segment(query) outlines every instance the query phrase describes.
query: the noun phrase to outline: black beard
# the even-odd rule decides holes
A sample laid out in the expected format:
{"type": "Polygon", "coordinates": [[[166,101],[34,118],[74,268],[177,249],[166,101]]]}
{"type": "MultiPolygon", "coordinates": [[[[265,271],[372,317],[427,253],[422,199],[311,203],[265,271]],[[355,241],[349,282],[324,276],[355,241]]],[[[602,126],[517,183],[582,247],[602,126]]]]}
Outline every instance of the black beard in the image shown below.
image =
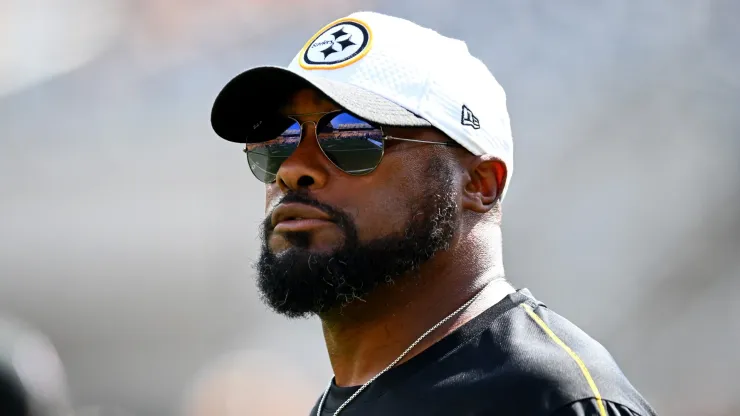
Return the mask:
{"type": "Polygon", "coordinates": [[[288,193],[280,203],[297,202],[318,208],[329,214],[345,234],[344,244],[332,253],[312,253],[307,248],[311,237],[306,233],[296,233],[288,237],[293,246],[279,255],[272,253],[268,244],[272,228],[269,215],[262,225],[262,248],[260,257],[255,266],[258,273],[258,284],[263,301],[276,312],[292,318],[306,317],[341,308],[356,299],[361,299],[380,285],[393,283],[395,279],[414,272],[437,253],[449,249],[458,223],[458,208],[451,190],[452,181],[450,169],[438,160],[430,164],[428,176],[437,187],[436,192],[426,192],[424,198],[414,200],[408,207],[408,213],[413,213],[405,229],[396,234],[360,243],[356,226],[350,215],[333,207],[320,203],[304,193],[288,193]]]}

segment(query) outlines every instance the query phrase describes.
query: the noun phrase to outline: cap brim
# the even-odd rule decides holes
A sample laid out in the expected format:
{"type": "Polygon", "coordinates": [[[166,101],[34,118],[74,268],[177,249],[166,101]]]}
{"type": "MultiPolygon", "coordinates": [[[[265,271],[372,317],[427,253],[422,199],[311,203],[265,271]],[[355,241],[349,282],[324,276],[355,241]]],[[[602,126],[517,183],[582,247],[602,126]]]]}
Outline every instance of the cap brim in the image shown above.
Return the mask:
{"type": "Polygon", "coordinates": [[[259,122],[265,114],[276,110],[298,89],[308,87],[316,88],[343,108],[368,121],[382,125],[398,127],[425,127],[432,126],[429,122],[395,103],[383,97],[352,84],[296,73],[286,68],[271,66],[264,66],[248,70],[233,78],[219,93],[213,105],[211,115],[211,124],[215,132],[224,139],[234,142],[245,143],[255,123],[259,122]]]}

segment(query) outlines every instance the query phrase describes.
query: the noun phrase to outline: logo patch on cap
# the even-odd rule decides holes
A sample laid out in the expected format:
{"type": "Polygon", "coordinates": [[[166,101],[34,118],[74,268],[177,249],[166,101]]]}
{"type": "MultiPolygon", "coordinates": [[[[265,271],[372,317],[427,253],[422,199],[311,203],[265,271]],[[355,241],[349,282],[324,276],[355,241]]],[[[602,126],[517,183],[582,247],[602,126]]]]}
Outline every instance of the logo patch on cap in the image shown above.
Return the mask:
{"type": "Polygon", "coordinates": [[[352,64],[365,56],[370,49],[372,42],[372,34],[367,24],[359,20],[351,18],[344,18],[331,23],[322,29],[306,43],[300,54],[299,63],[303,69],[336,69],[352,64]]]}

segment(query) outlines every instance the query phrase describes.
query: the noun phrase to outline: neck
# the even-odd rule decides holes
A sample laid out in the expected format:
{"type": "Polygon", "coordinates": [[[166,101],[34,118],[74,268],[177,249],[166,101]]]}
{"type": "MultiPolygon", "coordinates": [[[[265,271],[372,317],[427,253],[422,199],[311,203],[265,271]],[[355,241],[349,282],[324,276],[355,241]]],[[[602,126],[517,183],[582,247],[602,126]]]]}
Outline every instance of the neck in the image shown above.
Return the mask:
{"type": "MultiPolygon", "coordinates": [[[[364,299],[355,301],[340,310],[322,316],[323,331],[336,383],[340,386],[354,386],[363,384],[387,367],[422,334],[472,298],[493,280],[503,277],[503,268],[499,257],[491,258],[490,247],[483,250],[472,250],[468,247],[439,253],[412,275],[401,276],[395,283],[379,287],[364,299]]],[[[484,291],[475,302],[422,340],[401,362],[410,359],[485,310],[500,300],[494,296],[488,298],[484,291]]]]}

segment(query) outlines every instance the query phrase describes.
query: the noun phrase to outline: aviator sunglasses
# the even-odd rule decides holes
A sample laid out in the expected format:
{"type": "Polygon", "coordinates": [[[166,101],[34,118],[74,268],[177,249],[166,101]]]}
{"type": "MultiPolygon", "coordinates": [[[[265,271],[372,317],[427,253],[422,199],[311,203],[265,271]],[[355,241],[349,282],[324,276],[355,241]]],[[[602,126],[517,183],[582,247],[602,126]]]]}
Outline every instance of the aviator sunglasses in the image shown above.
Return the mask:
{"type": "Polygon", "coordinates": [[[274,182],[280,166],[299,146],[302,136],[303,125],[307,123],[314,124],[316,138],[323,153],[336,167],[348,174],[357,176],[368,174],[375,170],[383,158],[386,141],[391,140],[460,147],[455,141],[439,142],[394,137],[385,134],[381,127],[342,110],[327,112],[301,114],[296,116],[322,116],[316,121],[307,121],[301,122],[292,116],[276,114],[262,121],[248,137],[245,151],[252,173],[261,181],[268,184],[274,182]]]}

